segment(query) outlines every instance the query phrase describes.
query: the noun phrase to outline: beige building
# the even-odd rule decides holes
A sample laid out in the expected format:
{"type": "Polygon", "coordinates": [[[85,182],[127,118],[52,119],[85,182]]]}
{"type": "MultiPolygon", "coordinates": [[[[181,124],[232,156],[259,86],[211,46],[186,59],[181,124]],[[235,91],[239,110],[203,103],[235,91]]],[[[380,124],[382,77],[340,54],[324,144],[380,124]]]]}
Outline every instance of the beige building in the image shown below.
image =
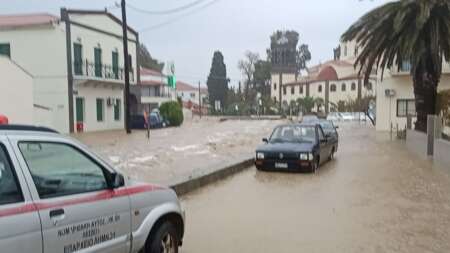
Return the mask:
{"type": "Polygon", "coordinates": [[[291,101],[306,97],[321,98],[325,101],[322,111],[327,113],[331,111],[336,111],[338,102],[345,101],[354,100],[369,96],[376,96],[376,87],[377,81],[375,75],[365,84],[363,78],[358,75],[358,70],[353,66],[358,52],[356,45],[353,41],[348,43],[342,43],[338,48],[338,54],[335,60],[330,60],[324,63],[308,68],[308,72],[306,76],[298,76],[292,73],[284,73],[282,76],[282,87],[279,86],[280,78],[278,73],[272,73],[271,92],[272,98],[276,101],[282,101],[286,106],[291,101]]]}
{"type": "MultiPolygon", "coordinates": [[[[30,73],[33,79],[33,100],[35,104],[48,109],[50,115],[47,125],[64,133],[79,131],[92,131],[122,128],[124,126],[123,115],[124,64],[121,20],[106,11],[71,10],[61,9],[61,17],[45,14],[7,15],[0,16],[0,52],[8,51],[11,59],[30,73]]],[[[137,63],[136,56],[138,41],[138,34],[130,27],[128,31],[129,61],[131,65],[130,80],[132,85],[136,84],[139,78],[136,68],[137,63]]]]}
{"type": "MultiPolygon", "coordinates": [[[[379,131],[390,131],[392,125],[394,129],[406,129],[407,117],[410,115],[414,124],[416,119],[415,100],[413,84],[410,74],[410,64],[405,63],[399,71],[395,70],[386,70],[383,79],[379,78],[380,82],[377,88],[377,108],[376,113],[377,117],[376,122],[376,129],[379,131]]],[[[450,89],[450,64],[444,63],[440,82],[438,87],[438,91],[450,89]]]]}

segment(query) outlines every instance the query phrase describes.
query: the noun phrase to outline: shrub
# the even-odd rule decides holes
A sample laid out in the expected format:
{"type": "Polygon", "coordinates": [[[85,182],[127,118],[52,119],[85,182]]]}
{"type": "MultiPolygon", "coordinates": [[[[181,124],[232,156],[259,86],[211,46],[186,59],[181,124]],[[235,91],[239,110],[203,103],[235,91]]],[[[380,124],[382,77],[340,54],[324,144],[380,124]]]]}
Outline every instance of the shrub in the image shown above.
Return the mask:
{"type": "Polygon", "coordinates": [[[160,108],[160,112],[163,117],[169,121],[172,126],[180,126],[183,122],[184,118],[183,117],[182,106],[176,101],[172,101],[168,102],[165,102],[161,104],[160,108]]]}

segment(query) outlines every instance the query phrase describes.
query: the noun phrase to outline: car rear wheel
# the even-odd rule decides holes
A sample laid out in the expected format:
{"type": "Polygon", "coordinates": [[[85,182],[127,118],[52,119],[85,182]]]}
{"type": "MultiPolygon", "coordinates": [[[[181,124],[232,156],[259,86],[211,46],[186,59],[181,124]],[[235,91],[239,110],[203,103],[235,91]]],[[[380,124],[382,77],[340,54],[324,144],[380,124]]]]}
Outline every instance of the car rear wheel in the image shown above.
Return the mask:
{"type": "Polygon", "coordinates": [[[178,253],[178,247],[180,239],[178,237],[175,226],[169,222],[164,222],[158,229],[155,233],[153,238],[150,238],[150,242],[146,246],[146,253],[178,253]]]}
{"type": "Polygon", "coordinates": [[[320,159],[318,158],[312,163],[311,168],[311,173],[316,173],[318,169],[319,165],[319,161],[320,159]]]}

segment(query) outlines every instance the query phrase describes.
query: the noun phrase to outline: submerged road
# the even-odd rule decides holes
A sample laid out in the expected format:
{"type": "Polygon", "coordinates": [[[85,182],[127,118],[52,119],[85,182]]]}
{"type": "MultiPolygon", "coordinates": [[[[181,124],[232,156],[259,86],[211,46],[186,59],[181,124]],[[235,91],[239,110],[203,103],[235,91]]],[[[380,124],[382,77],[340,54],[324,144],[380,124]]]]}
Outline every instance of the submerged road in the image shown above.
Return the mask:
{"type": "Polygon", "coordinates": [[[253,168],[225,180],[201,189],[183,197],[182,202],[186,210],[186,234],[181,253],[220,252],[309,252],[409,252],[450,252],[450,178],[448,169],[433,166],[431,162],[419,159],[406,151],[402,143],[388,140],[385,136],[377,134],[373,129],[354,125],[342,125],[340,131],[341,138],[340,147],[335,160],[324,165],[314,174],[260,172],[253,168]]]}

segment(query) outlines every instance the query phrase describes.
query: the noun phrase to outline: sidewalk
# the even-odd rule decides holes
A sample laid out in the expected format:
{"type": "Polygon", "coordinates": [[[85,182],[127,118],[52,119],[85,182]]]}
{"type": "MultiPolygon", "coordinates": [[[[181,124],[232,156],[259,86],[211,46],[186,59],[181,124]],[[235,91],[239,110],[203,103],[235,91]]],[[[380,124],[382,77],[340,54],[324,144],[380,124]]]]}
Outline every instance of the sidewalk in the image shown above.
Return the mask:
{"type": "Polygon", "coordinates": [[[263,120],[259,121],[253,120],[237,120],[220,122],[219,119],[212,118],[188,120],[181,127],[152,130],[149,141],[146,136],[146,131],[134,130],[132,134],[128,135],[122,130],[87,133],[72,135],[77,139],[87,145],[132,178],[165,185],[171,185],[190,178],[210,172],[214,168],[220,168],[252,157],[256,146],[260,144],[263,137],[268,137],[274,126],[283,122],[274,120],[263,120]]]}

